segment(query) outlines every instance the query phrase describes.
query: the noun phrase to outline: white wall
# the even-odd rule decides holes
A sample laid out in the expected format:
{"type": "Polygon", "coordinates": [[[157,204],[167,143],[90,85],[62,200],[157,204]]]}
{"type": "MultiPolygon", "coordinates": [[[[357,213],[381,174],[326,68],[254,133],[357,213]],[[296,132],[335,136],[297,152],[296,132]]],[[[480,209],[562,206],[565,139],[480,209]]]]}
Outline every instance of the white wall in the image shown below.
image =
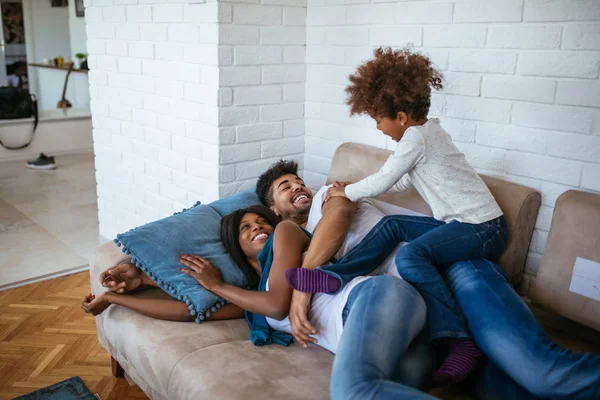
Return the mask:
{"type": "MultiPolygon", "coordinates": [[[[64,7],[50,7],[50,1],[34,0],[24,0],[23,5],[28,63],[41,63],[45,58],[50,59],[60,55],[64,58],[73,59],[73,53],[80,51],[85,52],[85,47],[81,50],[72,50],[71,41],[78,47],[85,41],[85,28],[82,17],[77,19],[81,21],[71,21],[74,16],[74,6],[64,7]]],[[[65,71],[29,67],[30,91],[38,97],[40,110],[54,110],[61,97],[66,73],[65,71]]],[[[72,103],[74,108],[83,109],[89,108],[89,100],[88,79],[85,74],[73,73],[70,77],[66,95],[67,99],[72,103]]]]}
{"type": "Polygon", "coordinates": [[[133,227],[171,214],[198,201],[207,202],[218,198],[221,175],[227,173],[220,166],[219,98],[218,3],[197,4],[168,3],[164,0],[156,0],[151,4],[114,5],[112,1],[88,1],[86,7],[87,48],[89,53],[91,105],[98,188],[100,234],[110,238],[133,227]]]}
{"type": "Polygon", "coordinates": [[[225,173],[220,183],[220,197],[225,196],[255,185],[257,176],[280,158],[295,159],[302,165],[304,149],[304,99],[306,71],[305,66],[306,0],[263,0],[261,4],[231,3],[221,3],[220,34],[220,90],[221,94],[220,121],[222,135],[221,164],[225,173]]]}
{"type": "Polygon", "coordinates": [[[69,24],[69,32],[71,53],[70,57],[72,60],[76,60],[75,55],[77,53],[87,53],[87,38],[85,24],[85,18],[76,16],[75,5],[75,0],[69,2],[68,10],[69,24]]]}
{"type": "MultiPolygon", "coordinates": [[[[75,1],[71,0],[68,7],[69,21],[69,32],[71,53],[69,56],[73,61],[77,61],[75,53],[87,53],[87,38],[85,26],[85,19],[82,17],[77,17],[75,11],[75,1]]],[[[68,99],[73,102],[74,107],[89,109],[90,98],[89,95],[89,83],[87,74],[76,73],[70,76],[69,86],[72,85],[75,92],[75,99],[68,99]]]]}
{"type": "Polygon", "coordinates": [[[524,184],[541,191],[543,205],[539,214],[526,268],[529,277],[536,274],[544,251],[554,204],[558,195],[570,188],[600,191],[600,4],[597,0],[409,1],[327,0],[309,0],[307,16],[306,150],[305,161],[305,177],[310,186],[317,187],[324,182],[335,148],[343,142],[352,141],[390,148],[392,143],[374,129],[374,123],[367,118],[349,118],[343,90],[356,66],[371,56],[372,48],[381,45],[400,47],[412,43],[416,49],[429,54],[446,76],[446,89],[433,97],[430,115],[440,117],[444,125],[473,166],[482,172],[524,184]]]}
{"type": "MultiPolygon", "coordinates": [[[[41,62],[45,58],[53,58],[59,55],[70,57],[70,44],[68,14],[68,7],[52,8],[49,1],[30,0],[23,2],[24,20],[26,32],[26,39],[28,62],[41,62]]],[[[29,67],[30,91],[38,97],[40,110],[48,110],[55,109],[57,104],[61,97],[65,73],[59,71],[29,67]]],[[[67,99],[75,99],[75,91],[72,85],[67,92],[67,99]]]]}
{"type": "Polygon", "coordinates": [[[529,278],[537,272],[546,241],[556,196],[570,188],[600,192],[600,4],[594,0],[413,1],[309,0],[306,16],[303,0],[247,0],[188,4],[163,0],[139,1],[86,0],[86,13],[91,86],[101,231],[107,237],[199,201],[209,201],[252,185],[256,176],[277,158],[304,158],[304,177],[313,189],[323,184],[337,145],[350,141],[391,148],[392,143],[374,129],[374,123],[365,117],[349,118],[344,93],[348,75],[380,45],[400,47],[409,43],[429,55],[446,76],[446,90],[433,96],[430,116],[438,116],[477,170],[527,185],[543,192],[543,201],[527,265],[529,278]]]}

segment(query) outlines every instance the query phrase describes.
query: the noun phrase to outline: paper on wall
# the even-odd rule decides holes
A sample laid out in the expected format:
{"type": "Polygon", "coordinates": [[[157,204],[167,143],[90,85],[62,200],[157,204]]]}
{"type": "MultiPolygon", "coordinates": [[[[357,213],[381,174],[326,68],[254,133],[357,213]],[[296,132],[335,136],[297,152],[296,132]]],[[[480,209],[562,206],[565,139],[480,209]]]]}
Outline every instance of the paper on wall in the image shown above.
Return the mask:
{"type": "Polygon", "coordinates": [[[569,289],[570,292],[576,293],[589,298],[600,302],[600,263],[578,257],[576,260],[569,289]]]}

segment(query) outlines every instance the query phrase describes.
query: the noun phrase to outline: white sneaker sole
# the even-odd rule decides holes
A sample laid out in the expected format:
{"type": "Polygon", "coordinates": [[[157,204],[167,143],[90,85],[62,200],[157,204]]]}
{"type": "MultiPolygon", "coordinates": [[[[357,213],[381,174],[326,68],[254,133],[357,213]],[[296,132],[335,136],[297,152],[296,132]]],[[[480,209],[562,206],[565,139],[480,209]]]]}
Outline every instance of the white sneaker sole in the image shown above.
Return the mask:
{"type": "Polygon", "coordinates": [[[51,164],[39,166],[35,165],[26,164],[27,168],[33,169],[48,170],[52,169],[56,169],[56,164],[51,164]]]}

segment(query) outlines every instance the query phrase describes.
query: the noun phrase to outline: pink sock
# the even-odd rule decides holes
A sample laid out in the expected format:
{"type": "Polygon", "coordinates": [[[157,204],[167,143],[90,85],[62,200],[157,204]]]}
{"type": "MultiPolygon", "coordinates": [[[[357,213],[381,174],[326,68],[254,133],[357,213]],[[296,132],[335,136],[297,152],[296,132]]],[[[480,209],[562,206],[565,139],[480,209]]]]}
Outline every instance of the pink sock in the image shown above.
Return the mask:
{"type": "Polygon", "coordinates": [[[313,293],[335,293],[340,289],[341,285],[340,280],[319,270],[313,270],[302,268],[293,268],[286,270],[286,279],[288,283],[293,289],[304,292],[313,293]]]}
{"type": "Polygon", "coordinates": [[[483,355],[472,339],[451,339],[449,342],[449,354],[440,367],[434,374],[432,380],[432,386],[437,387],[460,382],[463,381],[474,371],[483,355]]]}

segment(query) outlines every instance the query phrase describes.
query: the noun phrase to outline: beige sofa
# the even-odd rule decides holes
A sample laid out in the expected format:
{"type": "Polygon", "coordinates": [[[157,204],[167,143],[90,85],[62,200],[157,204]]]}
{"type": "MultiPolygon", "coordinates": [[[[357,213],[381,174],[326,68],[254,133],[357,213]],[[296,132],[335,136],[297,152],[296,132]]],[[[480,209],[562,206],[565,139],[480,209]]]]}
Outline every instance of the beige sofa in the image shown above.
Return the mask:
{"type": "MultiPolygon", "coordinates": [[[[254,347],[248,339],[248,329],[244,320],[203,323],[180,323],[154,320],[122,307],[112,306],[97,318],[98,335],[101,343],[113,357],[113,373],[118,374],[123,371],[153,399],[327,399],[329,379],[333,355],[315,345],[306,349],[294,344],[288,348],[278,346],[254,347]]],[[[594,241],[594,230],[600,223],[600,197],[581,193],[570,193],[559,200],[556,213],[560,215],[561,229],[553,225],[540,275],[535,283],[534,298],[536,303],[583,324],[600,329],[600,304],[565,291],[576,254],[600,262],[600,248],[594,241]],[[571,214],[581,215],[575,226],[584,233],[577,238],[575,250],[566,254],[562,237],[573,232],[571,214]],[[581,197],[592,196],[582,210],[579,205],[581,197]]],[[[540,200],[540,194],[530,188],[489,177],[483,177],[506,215],[509,227],[509,243],[500,263],[516,285],[520,282],[540,200]]],[[[389,155],[388,151],[357,144],[344,144],[339,147],[334,157],[328,180],[357,180],[377,170],[389,155]]],[[[98,248],[89,268],[94,293],[104,290],[97,281],[100,272],[124,259],[123,254],[111,242],[98,248]]],[[[431,212],[416,192],[403,195],[382,196],[380,200],[425,213],[431,212]]],[[[558,334],[562,343],[588,350],[595,347],[579,339],[592,333],[574,322],[570,332],[558,334]]],[[[565,322],[541,311],[540,316],[546,323],[565,327],[565,322]]],[[[139,296],[167,296],[159,290],[139,292],[139,296]]],[[[443,397],[455,397],[443,393],[443,397]]]]}

